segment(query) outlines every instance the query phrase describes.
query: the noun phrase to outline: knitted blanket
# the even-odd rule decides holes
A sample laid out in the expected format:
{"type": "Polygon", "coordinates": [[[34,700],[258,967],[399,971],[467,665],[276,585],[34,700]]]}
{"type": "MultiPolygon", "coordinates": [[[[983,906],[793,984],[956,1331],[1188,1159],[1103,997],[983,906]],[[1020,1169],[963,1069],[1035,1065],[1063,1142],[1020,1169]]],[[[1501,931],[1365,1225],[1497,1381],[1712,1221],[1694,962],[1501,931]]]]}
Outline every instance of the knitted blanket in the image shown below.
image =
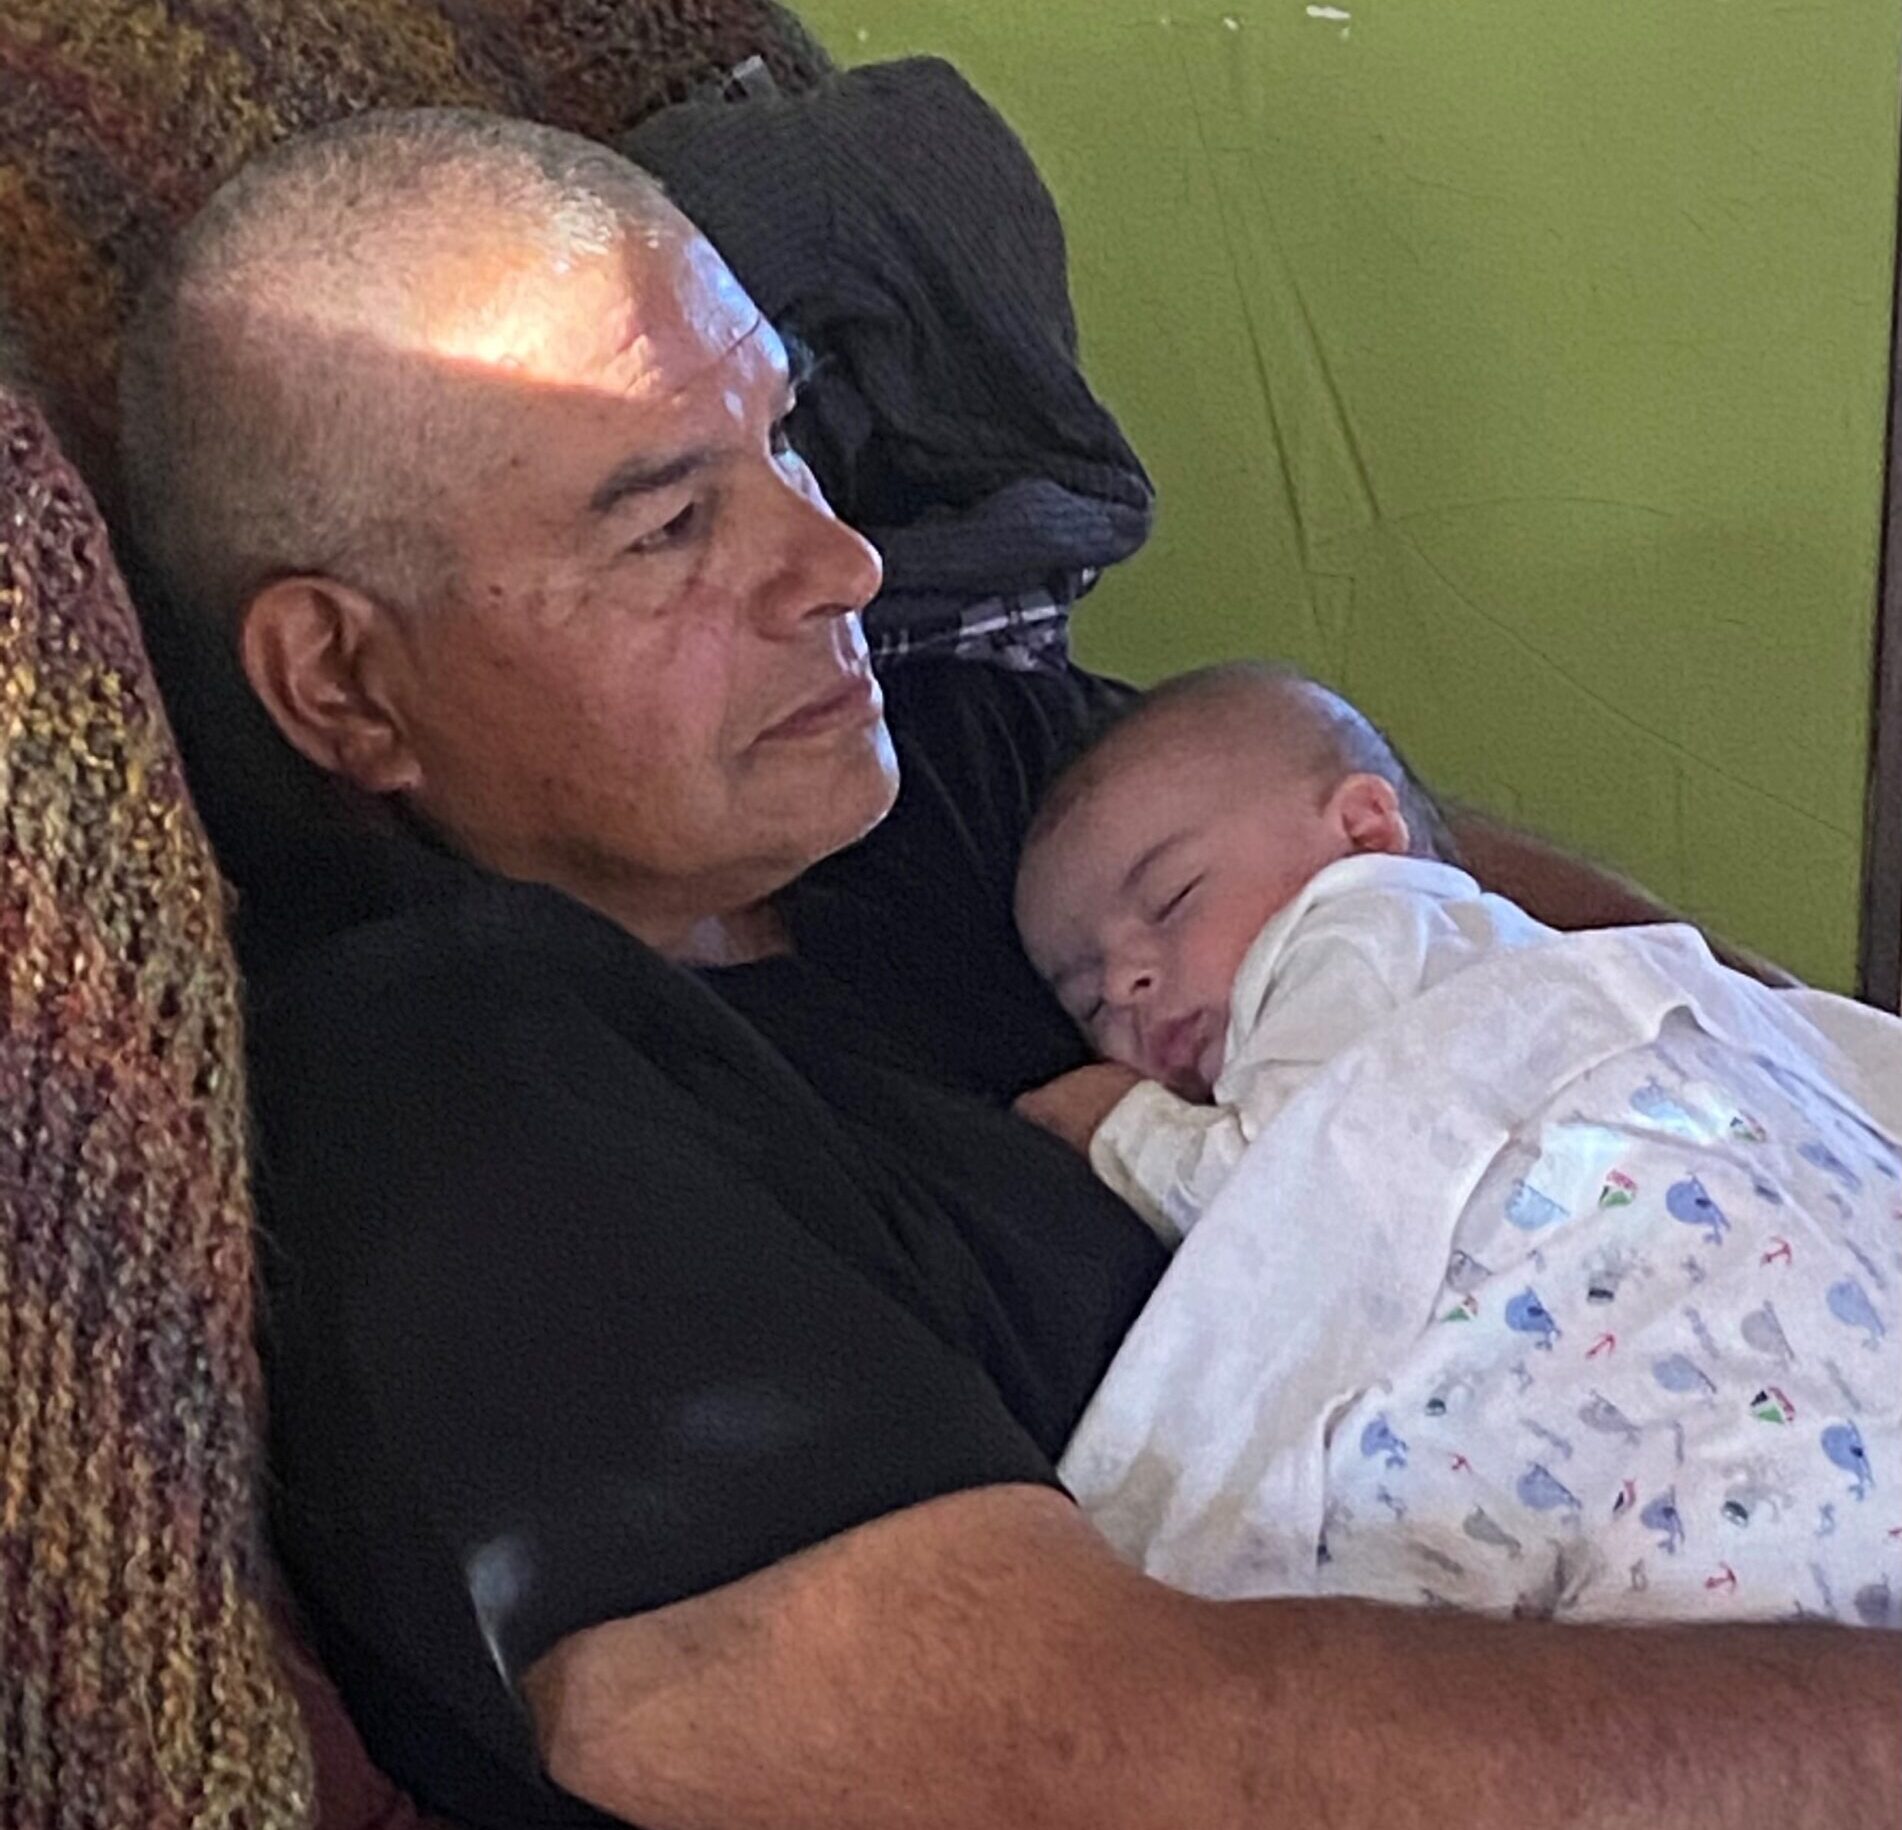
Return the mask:
{"type": "Polygon", "coordinates": [[[252,1255],[236,976],[224,934],[223,893],[183,781],[124,591],[93,504],[34,411],[0,388],[0,1815],[11,1829],[171,1830],[301,1825],[308,1811],[308,1771],[296,1715],[281,1685],[254,1590],[253,1474],[258,1373],[252,1350],[252,1255]]]}

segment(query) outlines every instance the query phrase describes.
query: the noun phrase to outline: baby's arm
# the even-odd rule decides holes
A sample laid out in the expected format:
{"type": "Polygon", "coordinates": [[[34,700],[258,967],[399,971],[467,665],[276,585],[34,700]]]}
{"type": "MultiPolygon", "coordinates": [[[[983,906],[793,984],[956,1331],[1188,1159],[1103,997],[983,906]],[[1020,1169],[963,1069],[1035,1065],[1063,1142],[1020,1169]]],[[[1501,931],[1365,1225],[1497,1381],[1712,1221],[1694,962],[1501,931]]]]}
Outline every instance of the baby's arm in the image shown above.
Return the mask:
{"type": "Polygon", "coordinates": [[[1253,1133],[1233,1107],[1191,1104],[1154,1081],[1140,1081],[1109,1111],[1088,1142],[1088,1156],[1097,1175],[1136,1210],[1167,1244],[1177,1244],[1233,1170],[1253,1133]]]}
{"type": "Polygon", "coordinates": [[[1194,1224],[1233,1171],[1242,1154],[1321,1067],[1372,1030],[1417,991],[1424,975],[1425,927],[1420,911],[1383,899],[1361,897],[1321,909],[1293,935],[1259,998],[1254,1020],[1232,1051],[1210,1105],[1191,1104],[1151,1081],[1139,1084],[1103,1116],[1088,1146],[1092,1167],[1172,1244],[1194,1224]]]}
{"type": "Polygon", "coordinates": [[[1109,1113],[1131,1089],[1142,1083],[1140,1074],[1117,1062],[1099,1062],[1064,1074],[1019,1096],[1013,1103],[1016,1113],[1088,1156],[1093,1137],[1109,1113]]]}
{"type": "Polygon", "coordinates": [[[1253,1019],[1224,1066],[1213,1105],[1193,1104],[1115,1064],[1099,1064],[1062,1077],[1018,1100],[1018,1112],[1088,1154],[1094,1171],[1172,1245],[1194,1224],[1236,1166],[1243,1152],[1318,1069],[1361,1038],[1421,989],[1433,907],[1420,899],[1358,896],[1319,908],[1294,931],[1264,984],[1240,995],[1254,1002],[1253,1019]]]}
{"type": "Polygon", "coordinates": [[[1118,1063],[1099,1063],[1073,1071],[1019,1097],[1014,1110],[1086,1155],[1098,1176],[1134,1208],[1167,1244],[1175,1245],[1223,1183],[1257,1128],[1233,1108],[1192,1104],[1118,1063]]]}
{"type": "Polygon", "coordinates": [[[1246,1142],[1238,1115],[1220,1108],[1190,1104],[1120,1063],[1101,1062],[1070,1072],[1017,1098],[1015,1111],[1088,1157],[1097,1175],[1135,1209],[1166,1243],[1174,1246],[1233,1167],[1246,1142]]]}
{"type": "Polygon", "coordinates": [[[1399,1007],[1419,995],[1427,976],[1427,958],[1437,932],[1442,948],[1455,932],[1437,906],[1421,897],[1361,894],[1316,908],[1293,933],[1265,985],[1255,988],[1253,1012],[1237,1011],[1245,1031],[1235,1042],[1218,1085],[1219,1095],[1249,1112],[1259,1130],[1312,1073],[1379,1028],[1399,1007]]]}

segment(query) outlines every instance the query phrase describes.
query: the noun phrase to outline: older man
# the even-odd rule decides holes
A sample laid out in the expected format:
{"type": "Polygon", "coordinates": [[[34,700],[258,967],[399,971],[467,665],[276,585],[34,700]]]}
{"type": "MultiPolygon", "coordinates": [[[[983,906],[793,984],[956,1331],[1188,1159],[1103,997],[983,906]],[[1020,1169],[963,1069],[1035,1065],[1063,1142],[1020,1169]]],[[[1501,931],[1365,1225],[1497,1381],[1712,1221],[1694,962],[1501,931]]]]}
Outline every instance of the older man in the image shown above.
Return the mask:
{"type": "Polygon", "coordinates": [[[234,182],[187,235],[131,343],[125,404],[140,540],[174,600],[223,633],[277,734],[337,790],[290,888],[253,959],[261,1191],[277,1254],[270,1339],[282,1552],[373,1748],[431,1803],[474,1824],[594,1823],[598,1809],[651,1826],[1233,1826],[1281,1823],[1875,1823],[1896,1813],[1902,1667],[1893,1642],[1815,1627],[1625,1635],[1334,1606],[1195,1603],[1120,1566],[1057,1488],[1051,1461],[1161,1267],[1147,1232],[1068,1155],[1009,1116],[1008,1095],[1075,1058],[1075,1043],[1017,961],[1006,919],[1011,852],[1041,777],[1095,702],[1089,682],[950,668],[893,676],[893,746],[857,625],[879,564],[831,514],[784,435],[795,392],[784,348],[716,255],[640,173],[585,143],[495,120],[424,114],[367,119],[289,148],[234,182]]]}

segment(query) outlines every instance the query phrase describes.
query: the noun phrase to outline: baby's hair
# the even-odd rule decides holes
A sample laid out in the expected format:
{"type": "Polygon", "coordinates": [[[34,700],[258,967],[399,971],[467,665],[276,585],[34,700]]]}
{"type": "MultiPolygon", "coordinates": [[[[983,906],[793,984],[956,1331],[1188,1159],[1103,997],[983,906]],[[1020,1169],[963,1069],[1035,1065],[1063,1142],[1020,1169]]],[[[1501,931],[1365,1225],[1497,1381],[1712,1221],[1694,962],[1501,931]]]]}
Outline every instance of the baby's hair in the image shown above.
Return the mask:
{"type": "Polygon", "coordinates": [[[1223,704],[1254,697],[1263,716],[1274,720],[1274,734],[1297,773],[1330,788],[1351,774],[1373,774],[1393,786],[1410,834],[1411,855],[1456,863],[1458,854],[1440,807],[1384,732],[1342,696],[1290,666],[1242,659],[1175,676],[1123,703],[1092,725],[1060,768],[1035,813],[1026,836],[1025,852],[1042,841],[1116,767],[1172,714],[1201,703],[1213,711],[1223,704]]]}

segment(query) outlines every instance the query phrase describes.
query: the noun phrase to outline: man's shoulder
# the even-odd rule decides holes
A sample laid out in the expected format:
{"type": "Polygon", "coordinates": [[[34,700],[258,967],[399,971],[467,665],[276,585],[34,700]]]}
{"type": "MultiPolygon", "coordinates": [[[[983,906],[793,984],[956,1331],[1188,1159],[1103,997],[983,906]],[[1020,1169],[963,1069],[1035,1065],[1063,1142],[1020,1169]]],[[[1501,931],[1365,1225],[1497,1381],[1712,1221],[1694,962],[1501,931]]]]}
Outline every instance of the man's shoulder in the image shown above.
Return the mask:
{"type": "Polygon", "coordinates": [[[437,1284],[462,1286],[469,1251],[531,1250],[518,1239],[528,1217],[630,1216],[734,1198],[748,1136],[765,1122],[733,1089],[772,1081],[765,1044],[705,986],[556,892],[499,884],[442,907],[389,917],[334,937],[273,978],[252,1003],[247,1052],[255,1130],[254,1179],[280,1285],[294,1271],[299,1305],[351,1302],[383,1323],[437,1284]]]}
{"type": "Polygon", "coordinates": [[[340,1123],[352,1112],[369,1126],[401,1124],[406,1107],[440,1098],[541,1101],[580,1071],[577,1064],[610,1056],[617,1067],[667,1055],[671,1039],[693,1026],[680,1008],[699,993],[690,978],[604,919],[551,888],[485,878],[447,899],[389,914],[334,934],[282,964],[250,989],[248,1050],[255,1097],[267,1133],[288,1124],[340,1123]]]}
{"type": "MultiPolygon", "coordinates": [[[[477,1022],[540,994],[604,953],[600,918],[551,889],[482,877],[451,896],[388,912],[324,937],[254,979],[250,998],[253,1025],[273,1028],[347,1014],[379,1024],[412,1022],[434,1008],[469,1005],[468,1016],[477,1022]]],[[[639,954],[638,943],[627,942],[626,952],[639,954]]]]}

